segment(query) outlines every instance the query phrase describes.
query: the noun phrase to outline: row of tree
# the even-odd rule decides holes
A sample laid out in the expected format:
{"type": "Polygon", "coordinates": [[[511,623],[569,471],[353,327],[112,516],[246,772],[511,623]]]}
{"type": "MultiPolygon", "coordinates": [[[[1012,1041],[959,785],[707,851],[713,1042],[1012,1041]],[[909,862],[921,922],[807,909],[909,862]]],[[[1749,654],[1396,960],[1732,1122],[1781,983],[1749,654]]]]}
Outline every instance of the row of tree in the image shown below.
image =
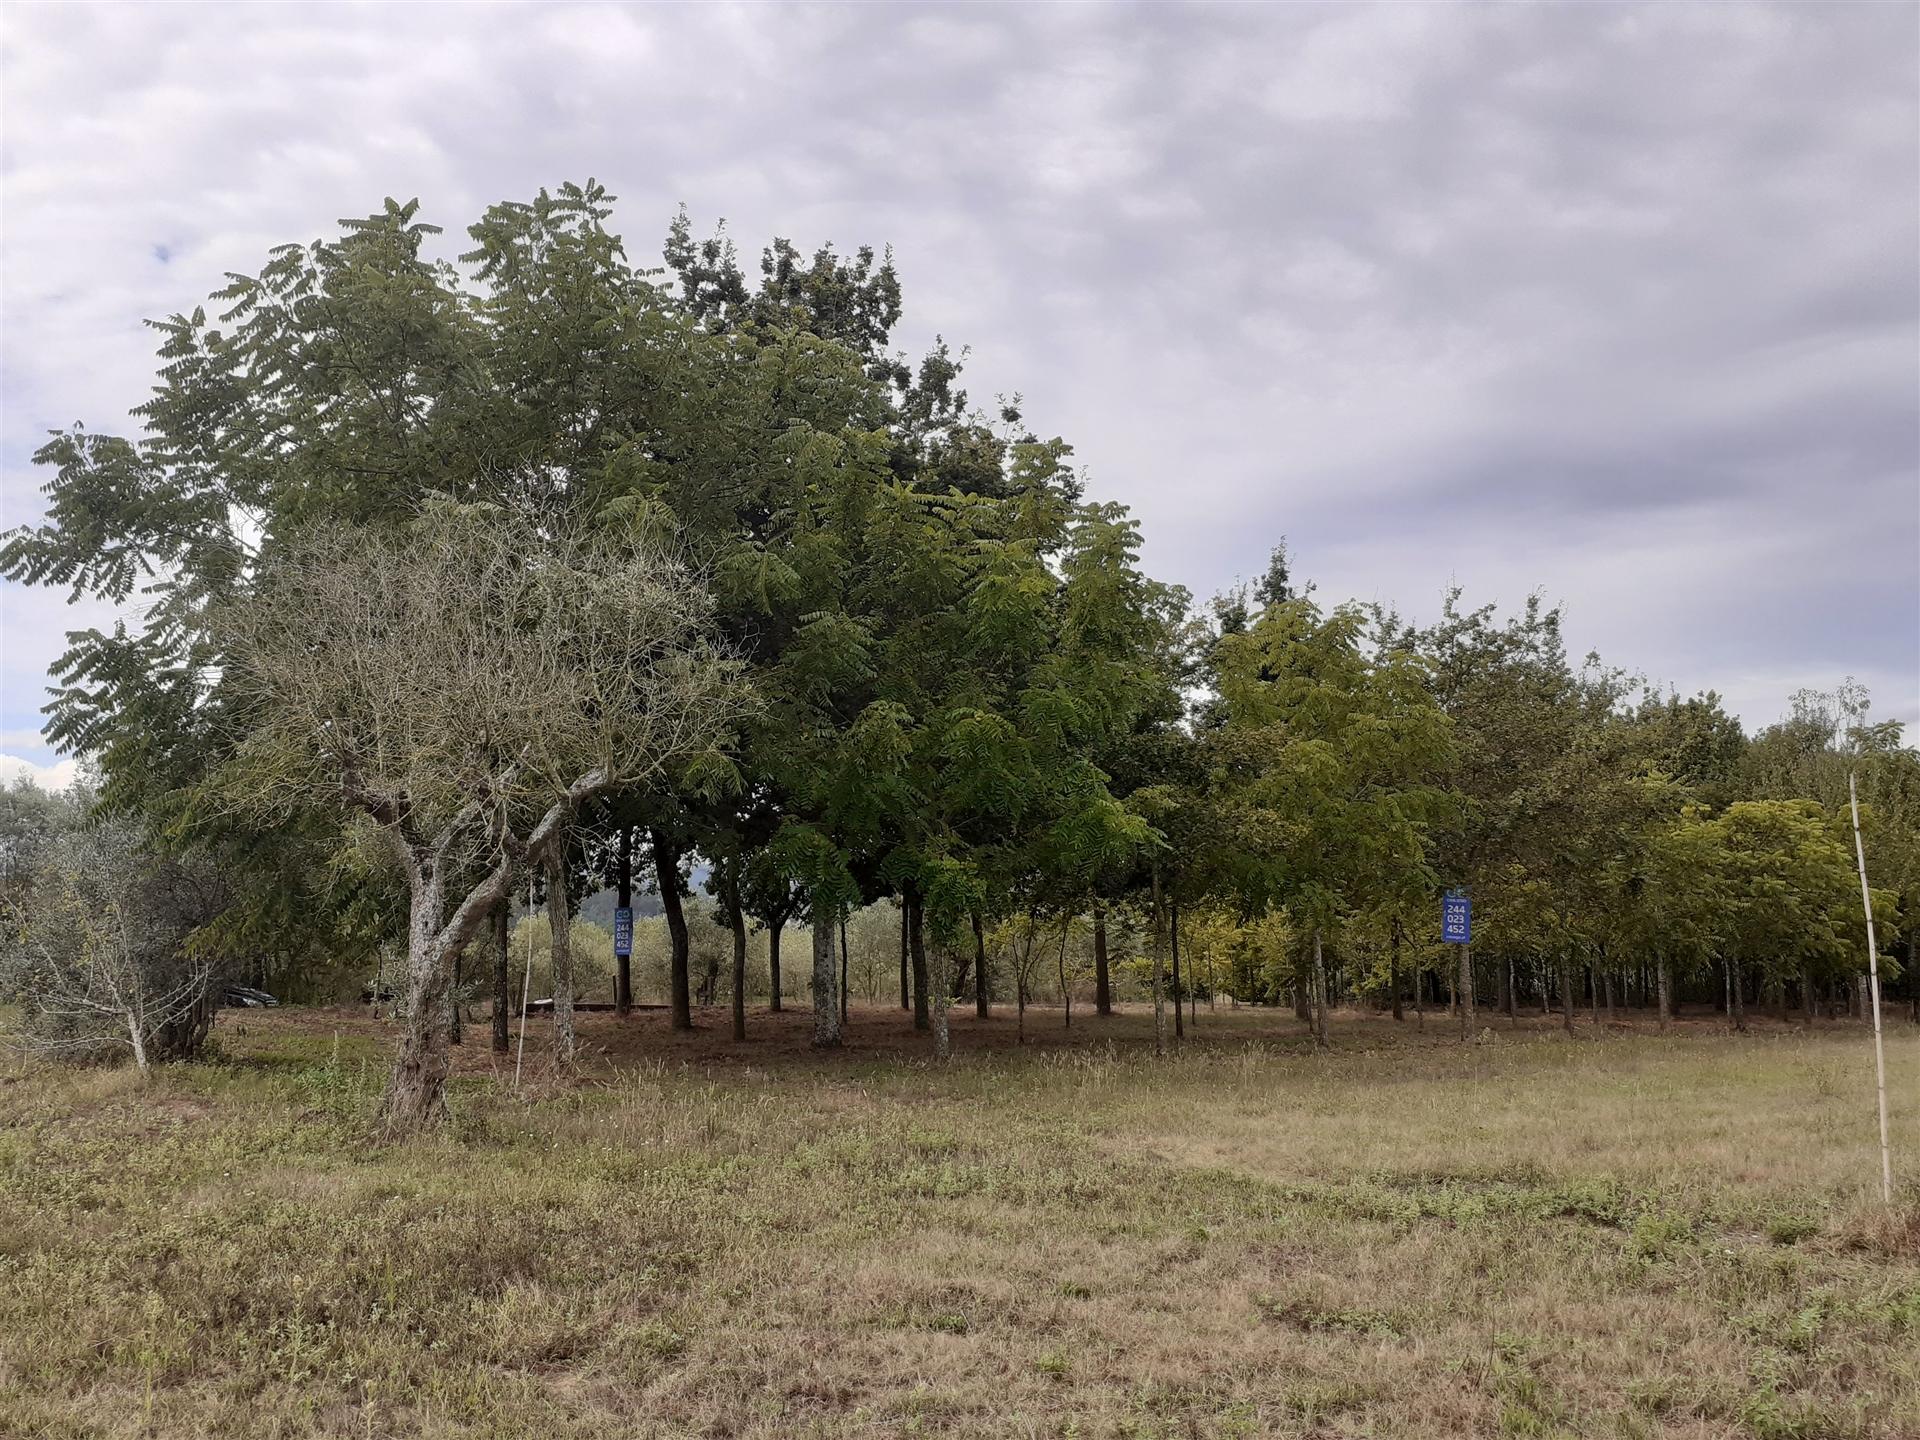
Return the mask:
{"type": "MultiPolygon", "coordinates": [[[[1330,963],[1357,989],[1363,956],[1385,956],[1387,991],[1433,966],[1436,891],[1470,885],[1482,929],[1450,977],[1467,1032],[1485,984],[1657,971],[1663,996],[1722,967],[1735,994],[1834,983],[1858,970],[1834,800],[1850,763],[1863,771],[1886,932],[1910,946],[1920,922],[1920,771],[1894,726],[1869,727],[1852,693],[1749,741],[1713,698],[1648,698],[1621,672],[1567,662],[1556,613],[1535,603],[1513,618],[1449,602],[1429,629],[1354,604],[1322,609],[1277,549],[1268,576],[1197,613],[1188,595],[1141,572],[1138,530],[1121,507],[1088,500],[1066,444],[1038,437],[1015,402],[973,407],[945,343],[911,366],[889,348],[902,300],[890,256],[769,246],[751,283],[723,233],[697,242],[683,213],[668,234],[665,272],[633,266],[607,225],[611,199],[593,182],[488,209],[458,262],[431,258],[433,228],[399,203],[311,244],[285,246],[202,308],[160,323],[162,369],[138,439],[60,431],[46,444],[48,518],[5,537],[4,574],[121,602],[142,594],[141,621],[73,636],[48,713],[52,740],[98,765],[98,811],[222,878],[220,903],[174,948],[291,977],[368,962],[405,936],[404,1025],[385,1115],[401,1131],[442,1114],[449,1031],[462,979],[489,970],[504,1045],[508,903],[530,887],[547,900],[559,1056],[572,1059],[569,915],[584,892],[651,881],[665,907],[674,1024],[693,1023],[687,879],[699,863],[731,938],[732,1030],[745,1039],[748,930],[767,930],[772,1004],[782,995],[780,936],[807,923],[815,1043],[838,1044],[844,1000],[835,943],[847,915],[884,896],[897,902],[908,1002],[944,1056],[952,1001],[991,1002],[990,948],[1026,976],[1041,935],[1089,925],[1097,1009],[1111,1006],[1105,917],[1126,906],[1143,917],[1160,1041],[1178,940],[1201,917],[1246,1000],[1291,992],[1324,1022],[1330,963]]],[[[9,880],[14,952],[29,952],[35,889],[31,865],[9,880]]],[[[13,967],[30,1012],[51,981],[13,967]]]]}

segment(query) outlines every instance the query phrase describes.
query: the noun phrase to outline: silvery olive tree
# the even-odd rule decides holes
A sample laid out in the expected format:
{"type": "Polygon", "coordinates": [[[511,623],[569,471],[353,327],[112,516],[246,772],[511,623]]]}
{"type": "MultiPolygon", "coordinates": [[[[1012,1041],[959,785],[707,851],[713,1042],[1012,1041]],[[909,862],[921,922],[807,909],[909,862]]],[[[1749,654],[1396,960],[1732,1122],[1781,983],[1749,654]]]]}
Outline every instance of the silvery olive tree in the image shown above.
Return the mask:
{"type": "Polygon", "coordinates": [[[456,954],[475,937],[520,870],[543,866],[584,801],[619,787],[664,782],[717,751],[746,700],[737,667],[715,643],[710,599],[694,574],[663,551],[608,534],[555,533],[527,511],[436,501],[398,530],[322,525],[283,545],[265,561],[255,593],[220,616],[230,662],[222,681],[252,725],[229,768],[229,789],[250,806],[297,806],[324,797],[373,823],[410,887],[405,1024],[383,1108],[392,1132],[415,1131],[442,1116],[449,1061],[446,1020],[456,954]]]}
{"type": "Polygon", "coordinates": [[[0,995],[21,1008],[17,1038],[25,1048],[40,1053],[92,1060],[129,1052],[143,1075],[155,1060],[181,1058],[197,1051],[211,1026],[217,1002],[216,975],[204,949],[191,944],[192,932],[216,916],[224,902],[218,878],[203,865],[162,854],[147,844],[137,824],[110,816],[57,833],[38,846],[31,863],[0,904],[0,995]]]}

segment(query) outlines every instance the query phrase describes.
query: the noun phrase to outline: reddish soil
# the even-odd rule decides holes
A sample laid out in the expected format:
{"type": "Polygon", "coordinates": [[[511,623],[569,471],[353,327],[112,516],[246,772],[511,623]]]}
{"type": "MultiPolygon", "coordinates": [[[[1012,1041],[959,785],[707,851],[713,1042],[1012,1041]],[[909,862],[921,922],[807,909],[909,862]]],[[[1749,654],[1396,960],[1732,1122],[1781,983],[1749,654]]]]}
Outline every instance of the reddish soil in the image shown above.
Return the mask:
{"type": "MultiPolygon", "coordinates": [[[[665,1007],[639,1009],[624,1019],[608,1012],[586,1012],[575,1017],[584,1067],[622,1069],[644,1064],[779,1066],[810,1064],[841,1066],[861,1060],[927,1058],[932,1055],[932,1035],[914,1030],[911,1013],[891,1005],[852,1005],[839,1051],[812,1048],[812,1014],[803,1002],[775,1014],[759,1004],[747,1012],[748,1040],[737,1044],[731,1038],[729,1010],[723,1006],[696,1008],[692,1031],[674,1031],[665,1007]]],[[[1144,1048],[1152,1042],[1152,1007],[1132,1002],[1106,1018],[1076,1004],[1069,1029],[1058,1007],[1028,1007],[1024,1044],[1031,1048],[1097,1047],[1144,1048]]],[[[1287,1007],[1205,1007],[1187,1027],[1186,1045],[1237,1047],[1252,1042],[1310,1050],[1312,1037],[1287,1007]]],[[[392,1024],[359,1007],[287,1007],[271,1012],[228,1012],[220,1029],[230,1035],[337,1031],[349,1042],[384,1044],[394,1033],[392,1024]]],[[[1412,1011],[1399,1023],[1373,1011],[1338,1010],[1329,1017],[1335,1048],[1453,1044],[1457,1039],[1456,1023],[1442,1010],[1429,1010],[1421,1027],[1412,1011]]],[[[996,1005],[989,1019],[978,1019],[971,1002],[948,1011],[953,1047],[957,1053],[1014,1050],[1021,1042],[1013,1006],[996,1005]]],[[[491,1073],[513,1064],[513,1051],[503,1057],[492,1051],[486,1006],[477,1007],[454,1054],[457,1073],[491,1073]]],[[[1483,1009],[1478,1022],[1498,1035],[1548,1036],[1560,1032],[1561,1020],[1532,1012],[1513,1020],[1483,1009]]],[[[1651,1014],[1617,1012],[1616,1022],[1596,1029],[1584,1009],[1577,1020],[1574,1039],[1592,1039],[1603,1033],[1649,1033],[1658,1028],[1651,1014]]],[[[526,1064],[544,1066],[551,1047],[552,1017],[538,1013],[528,1016],[526,1064]]],[[[1680,1035],[1724,1032],[1725,1018],[1705,1009],[1684,1013],[1672,1027],[1680,1035]]],[[[1771,1016],[1749,1015],[1749,1029],[1758,1032],[1800,1028],[1797,1018],[1784,1027],[1771,1016]]],[[[1821,1028],[1863,1022],[1821,1021],[1821,1028]]],[[[521,1025],[516,1017],[512,1034],[517,1045],[521,1025]]]]}

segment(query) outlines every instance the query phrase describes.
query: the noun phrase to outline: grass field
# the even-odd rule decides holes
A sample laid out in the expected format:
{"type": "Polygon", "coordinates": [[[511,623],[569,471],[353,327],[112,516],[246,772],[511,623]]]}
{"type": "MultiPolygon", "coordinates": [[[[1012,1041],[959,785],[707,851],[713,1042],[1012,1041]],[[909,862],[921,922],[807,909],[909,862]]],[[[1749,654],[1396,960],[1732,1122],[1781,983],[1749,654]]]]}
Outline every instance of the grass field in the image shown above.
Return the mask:
{"type": "MultiPolygon", "coordinates": [[[[955,1016],[958,1058],[936,1069],[894,1010],[855,1012],[851,1053],[821,1058],[804,1049],[804,1015],[753,1016],[757,1041],[735,1048],[717,1011],[694,1037],[668,1036],[659,1017],[585,1016],[586,1078],[563,1087],[544,1075],[544,1026],[535,1021],[525,1099],[470,1030],[447,1135],[404,1147],[370,1140],[386,1038],[359,1013],[316,1011],[222,1018],[218,1062],[164,1071],[143,1089],[132,1074],[0,1061],[0,1435],[57,1437],[208,1436],[1920,1436],[1920,1193],[1909,1178],[1891,1214],[1877,1201],[1869,1039],[1859,1026],[1729,1037],[1705,1020],[1670,1035],[1525,1027],[1461,1048],[1438,1022],[1336,1021],[1332,1054],[1314,1055],[1285,1014],[1201,1012],[1197,1039],[1163,1062],[1146,1053],[1147,1017],[1077,1018],[1067,1045],[1055,1011],[1030,1016],[1037,1045],[1014,1049],[1011,1019],[955,1016]]],[[[1888,1036],[1897,1159],[1920,1168],[1920,1033],[1897,1023],[1888,1036]]]]}

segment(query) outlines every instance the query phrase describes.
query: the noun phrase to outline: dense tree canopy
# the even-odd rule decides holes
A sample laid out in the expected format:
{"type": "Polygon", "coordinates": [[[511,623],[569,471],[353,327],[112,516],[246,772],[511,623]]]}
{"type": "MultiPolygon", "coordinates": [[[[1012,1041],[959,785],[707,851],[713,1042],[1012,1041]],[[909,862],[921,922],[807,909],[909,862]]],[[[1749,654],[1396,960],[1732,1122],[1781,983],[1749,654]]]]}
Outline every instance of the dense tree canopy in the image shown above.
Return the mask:
{"type": "MultiPolygon", "coordinates": [[[[195,931],[196,951],[287,979],[366,971],[377,950],[411,934],[407,1065],[437,1067],[464,950],[491,946],[504,1015],[505,896],[530,875],[548,897],[556,1008],[572,1004],[566,921],[576,900],[641,862],[666,907],[675,1022],[693,1023],[686,893],[704,873],[731,941],[734,1035],[746,1039],[748,930],[765,925],[776,1006],[780,935],[793,919],[812,924],[815,1041],[835,1044],[845,999],[833,959],[842,920],[883,897],[898,903],[903,995],[945,1053],[948,1005],[970,969],[978,1003],[1027,992],[1037,934],[1057,935],[1059,987],[1072,987],[1069,947],[1088,944],[1101,1007],[1126,946],[1157,1001],[1208,993],[1323,1010],[1330,997],[1496,1004],[1653,1003],[1717,999],[1737,1023],[1747,1003],[1833,1004],[1867,959],[1843,823],[1848,773],[1858,776],[1889,978],[1909,970],[1920,923],[1920,757],[1850,689],[1796,697],[1789,717],[1750,740],[1713,695],[1653,694],[1623,671],[1566,657],[1558,612],[1532,599],[1513,616],[1451,596],[1425,629],[1353,603],[1322,608],[1282,543],[1260,583],[1228,590],[1208,613],[1140,569],[1140,531],[1122,507],[1089,499],[1067,443],[1031,429],[1017,401],[982,412],[962,389],[962,354],[941,340],[916,364],[892,349],[904,293],[890,253],[771,243],[752,282],[723,230],[700,240],[684,211],[669,227],[663,272],[634,264],[607,224],[613,199],[592,181],[489,207],[451,260],[414,204],[392,203],[312,244],[285,246],[197,309],[160,321],[159,380],[131,438],[74,428],[46,442],[48,516],[4,538],[8,577],[144,606],[141,620],[78,635],[58,666],[47,733],[99,768],[98,812],[137,822],[143,845],[219,867],[224,904],[195,931]],[[1454,956],[1438,945],[1437,892],[1472,890],[1476,943],[1454,956]]],[[[53,823],[32,795],[8,796],[7,894],[53,823]]]]}

